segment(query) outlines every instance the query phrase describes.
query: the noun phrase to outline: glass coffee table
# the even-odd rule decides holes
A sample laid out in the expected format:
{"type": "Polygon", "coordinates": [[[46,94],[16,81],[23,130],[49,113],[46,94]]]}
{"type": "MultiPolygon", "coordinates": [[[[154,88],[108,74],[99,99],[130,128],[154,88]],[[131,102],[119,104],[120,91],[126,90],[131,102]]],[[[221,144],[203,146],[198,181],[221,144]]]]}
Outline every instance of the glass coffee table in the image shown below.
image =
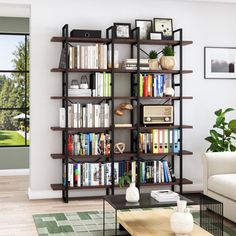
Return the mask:
{"type": "MultiPolygon", "coordinates": [[[[106,205],[107,203],[114,209],[115,213],[115,217],[114,221],[115,225],[114,230],[114,235],[118,235],[118,218],[117,216],[118,212],[123,212],[127,210],[138,209],[156,208],[160,208],[176,206],[176,202],[159,202],[152,198],[149,193],[140,194],[140,199],[138,203],[128,203],[125,199],[125,195],[115,195],[105,196],[103,199],[103,236],[106,236],[106,205]]],[[[200,227],[211,233],[212,235],[223,236],[223,208],[222,203],[219,202],[202,194],[201,193],[200,213],[200,227]]],[[[180,200],[186,200],[188,205],[197,205],[200,204],[195,202],[181,195],[180,196],[180,200]]],[[[119,225],[119,233],[123,228],[124,224],[119,225]]],[[[119,217],[119,223],[121,223],[121,217],[119,217]]],[[[210,233],[205,235],[211,235],[210,233]]],[[[124,235],[129,235],[128,233],[124,235]]]]}

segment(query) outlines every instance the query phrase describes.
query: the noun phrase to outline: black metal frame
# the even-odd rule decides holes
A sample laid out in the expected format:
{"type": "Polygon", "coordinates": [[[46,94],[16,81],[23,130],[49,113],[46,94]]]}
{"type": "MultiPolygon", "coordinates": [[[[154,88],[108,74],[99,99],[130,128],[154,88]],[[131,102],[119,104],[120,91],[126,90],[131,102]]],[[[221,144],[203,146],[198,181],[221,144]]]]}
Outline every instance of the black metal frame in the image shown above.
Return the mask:
{"type": "MultiPolygon", "coordinates": [[[[24,96],[25,94],[25,100],[24,107],[18,108],[20,107],[8,107],[10,108],[5,107],[1,107],[0,110],[18,110],[24,112],[25,116],[24,120],[25,126],[26,128],[27,126],[27,111],[29,111],[29,107],[28,107],[26,102],[27,100],[27,76],[30,73],[27,67],[27,59],[28,61],[27,52],[27,40],[29,36],[29,33],[0,33],[0,35],[20,36],[24,36],[25,50],[25,66],[24,70],[0,70],[0,73],[20,73],[24,74],[24,81],[25,87],[24,92],[25,90],[24,96]]],[[[16,147],[29,147],[29,145],[27,143],[27,129],[25,129],[25,134],[24,141],[25,139],[25,144],[23,145],[0,146],[0,148],[2,148],[9,147],[7,148],[16,147]]]]}
{"type": "MultiPolygon", "coordinates": [[[[133,106],[135,102],[136,108],[130,114],[130,121],[134,127],[130,131],[130,145],[132,153],[136,153],[128,160],[136,160],[138,170],[140,169],[140,161],[144,160],[141,156],[139,148],[139,135],[141,130],[140,113],[141,101],[139,88],[140,80],[140,53],[142,50],[140,46],[140,32],[139,26],[131,30],[132,41],[130,49],[131,58],[133,58],[135,50],[137,54],[137,70],[130,73],[130,95],[137,98],[130,100],[133,106]],[[137,77],[137,93],[135,97],[132,90],[134,83],[133,78],[136,73],[137,77]],[[136,140],[135,147],[132,143],[136,133],[136,140]],[[134,120],[136,116],[137,120],[134,120]]],[[[69,41],[69,28],[67,23],[62,29],[62,37],[63,35],[62,47],[66,47],[66,69],[62,71],[62,106],[65,107],[66,115],[66,125],[65,129],[62,129],[62,150],[65,157],[62,161],[62,179],[64,187],[62,189],[62,195],[65,202],[68,203],[69,199],[68,170],[69,157],[68,152],[68,136],[69,132],[68,125],[68,105],[70,101],[68,95],[68,91],[69,57],[68,53],[69,41]]],[[[174,163],[175,161],[175,155],[179,156],[180,159],[179,164],[179,190],[181,194],[183,191],[183,80],[183,33],[182,29],[173,30],[173,34],[179,34],[179,41],[171,47],[179,47],[179,73],[172,73],[171,78],[173,88],[179,87],[179,99],[177,100],[166,98],[166,101],[170,101],[173,106],[175,101],[179,101],[179,120],[180,140],[179,138],[180,146],[179,154],[170,154],[171,158],[173,172],[175,167],[174,163]],[[174,82],[179,78],[179,83],[174,82]]],[[[114,53],[115,45],[120,40],[115,37],[115,26],[112,26],[106,29],[106,36],[108,48],[110,47],[111,53],[111,62],[112,66],[109,71],[111,74],[111,98],[109,99],[111,103],[111,128],[106,130],[111,132],[110,155],[106,157],[104,161],[99,157],[98,161],[104,162],[111,161],[111,170],[112,174],[111,185],[107,186],[104,186],[106,190],[106,195],[115,195],[114,162],[118,161],[115,159],[114,149],[115,131],[114,116],[113,111],[116,110],[114,106],[115,98],[114,84],[116,72],[114,66],[114,53]]],[[[140,190],[141,183],[140,182],[140,171],[137,172],[137,186],[140,190]]],[[[158,159],[162,160],[169,155],[164,153],[161,159],[159,155],[158,159]]],[[[124,44],[123,37],[120,42],[124,44]]],[[[175,190],[174,184],[171,189],[175,190]]],[[[148,162],[148,158],[144,158],[148,162]]],[[[72,162],[75,159],[71,159],[72,162]]]]}

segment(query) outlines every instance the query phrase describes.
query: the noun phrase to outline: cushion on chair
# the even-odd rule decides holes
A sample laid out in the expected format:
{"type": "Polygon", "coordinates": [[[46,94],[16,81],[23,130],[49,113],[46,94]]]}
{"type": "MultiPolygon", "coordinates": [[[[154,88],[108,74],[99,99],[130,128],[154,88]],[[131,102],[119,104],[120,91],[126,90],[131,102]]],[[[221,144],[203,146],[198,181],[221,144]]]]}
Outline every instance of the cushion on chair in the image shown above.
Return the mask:
{"type": "Polygon", "coordinates": [[[217,174],[219,175],[214,175],[208,178],[208,189],[219,194],[236,201],[236,174],[217,174]]]}

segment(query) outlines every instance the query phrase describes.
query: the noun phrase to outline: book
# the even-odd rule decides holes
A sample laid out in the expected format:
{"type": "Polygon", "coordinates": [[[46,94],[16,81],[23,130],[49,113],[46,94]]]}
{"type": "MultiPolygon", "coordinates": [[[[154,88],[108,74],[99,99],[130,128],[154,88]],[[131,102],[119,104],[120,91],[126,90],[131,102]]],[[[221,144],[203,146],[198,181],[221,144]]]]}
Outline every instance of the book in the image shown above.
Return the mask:
{"type": "Polygon", "coordinates": [[[167,202],[178,201],[179,199],[179,194],[170,190],[154,190],[156,191],[151,191],[151,197],[160,202],[167,202]]]}

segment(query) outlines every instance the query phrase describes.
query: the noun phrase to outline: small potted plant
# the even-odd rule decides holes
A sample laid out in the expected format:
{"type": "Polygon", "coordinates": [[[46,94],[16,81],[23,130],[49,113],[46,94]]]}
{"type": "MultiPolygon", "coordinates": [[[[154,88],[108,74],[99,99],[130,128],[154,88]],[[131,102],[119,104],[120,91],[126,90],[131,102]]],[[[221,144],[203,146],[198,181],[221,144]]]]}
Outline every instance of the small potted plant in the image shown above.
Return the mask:
{"type": "Polygon", "coordinates": [[[127,188],[126,193],[126,201],[128,202],[135,203],[139,201],[139,191],[137,187],[135,186],[135,182],[131,182],[131,173],[127,173],[125,172],[123,176],[120,177],[119,182],[120,187],[122,188],[126,185],[124,184],[128,184],[131,185],[127,188]]]}
{"type": "Polygon", "coordinates": [[[175,66],[175,60],[174,53],[175,55],[173,48],[171,46],[167,46],[162,50],[162,54],[163,54],[161,58],[160,59],[160,64],[162,69],[165,70],[172,70],[175,66]]]}
{"type": "Polygon", "coordinates": [[[158,53],[154,50],[151,50],[148,55],[149,57],[149,69],[152,70],[157,70],[158,68],[158,62],[157,57],[158,53]]]}

